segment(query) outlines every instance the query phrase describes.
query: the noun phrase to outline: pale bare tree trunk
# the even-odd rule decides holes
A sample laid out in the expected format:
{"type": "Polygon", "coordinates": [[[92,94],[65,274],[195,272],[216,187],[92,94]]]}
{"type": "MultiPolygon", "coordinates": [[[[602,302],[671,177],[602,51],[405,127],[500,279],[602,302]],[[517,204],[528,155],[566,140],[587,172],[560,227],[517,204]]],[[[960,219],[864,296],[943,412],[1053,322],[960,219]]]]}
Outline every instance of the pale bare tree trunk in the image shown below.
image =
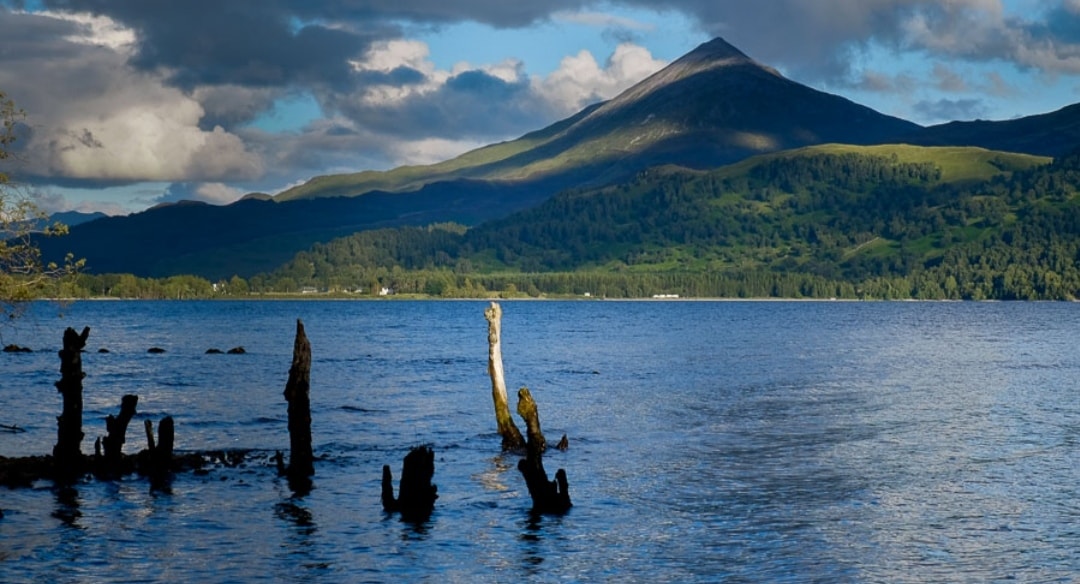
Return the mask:
{"type": "Polygon", "coordinates": [[[525,441],[513,421],[509,407],[501,351],[501,307],[493,301],[485,311],[485,316],[488,323],[488,332],[489,350],[488,369],[492,384],[492,393],[498,430],[502,438],[502,447],[503,451],[520,449],[525,447],[525,441]]]}

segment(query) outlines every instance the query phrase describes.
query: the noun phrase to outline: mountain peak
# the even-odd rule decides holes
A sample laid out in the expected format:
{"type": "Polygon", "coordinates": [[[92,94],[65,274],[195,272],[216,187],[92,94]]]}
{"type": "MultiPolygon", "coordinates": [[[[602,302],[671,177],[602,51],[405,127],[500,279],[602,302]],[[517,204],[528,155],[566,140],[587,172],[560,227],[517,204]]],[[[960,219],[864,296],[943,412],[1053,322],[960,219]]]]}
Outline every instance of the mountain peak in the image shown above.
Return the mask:
{"type": "Polygon", "coordinates": [[[722,38],[717,37],[700,45],[676,61],[691,62],[736,60],[741,61],[751,61],[751,59],[745,54],[722,38]]]}
{"type": "Polygon", "coordinates": [[[720,37],[716,37],[677,59],[666,67],[606,103],[594,113],[593,117],[603,116],[608,111],[619,109],[630,103],[638,102],[649,94],[701,73],[725,70],[729,68],[748,69],[764,72],[770,76],[783,77],[774,70],[758,63],[720,37]]]}

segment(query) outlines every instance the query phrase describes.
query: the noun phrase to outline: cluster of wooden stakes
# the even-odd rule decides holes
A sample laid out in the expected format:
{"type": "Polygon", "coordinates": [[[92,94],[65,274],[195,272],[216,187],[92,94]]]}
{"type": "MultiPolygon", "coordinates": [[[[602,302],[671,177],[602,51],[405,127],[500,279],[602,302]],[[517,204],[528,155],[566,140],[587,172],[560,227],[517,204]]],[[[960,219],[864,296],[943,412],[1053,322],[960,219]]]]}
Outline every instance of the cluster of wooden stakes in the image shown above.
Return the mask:
{"type": "MultiPolygon", "coordinates": [[[[83,373],[81,356],[91,329],[87,327],[80,333],[68,327],[63,335],[63,348],[59,351],[61,379],[55,384],[64,402],[58,421],[58,438],[51,455],[13,458],[0,457],[0,484],[10,488],[30,485],[40,479],[52,480],[58,487],[67,488],[90,475],[99,480],[114,480],[135,473],[149,478],[151,489],[169,491],[173,474],[180,472],[205,472],[205,466],[218,462],[233,466],[243,459],[245,452],[216,451],[173,453],[175,426],[171,416],[160,420],[156,440],[151,420],[144,421],[148,447],[133,456],[122,453],[128,425],[136,413],[137,395],[123,395],[119,415],[106,417],[106,437],[96,440],[93,456],[82,454],[83,373]]],[[[527,424],[525,438],[514,423],[509,409],[501,351],[501,307],[493,301],[486,311],[489,347],[488,364],[497,424],[504,452],[524,453],[517,466],[526,483],[536,514],[563,514],[571,508],[566,472],[561,468],[550,482],[541,460],[547,445],[540,426],[538,408],[527,387],[519,389],[517,411],[527,424]]],[[[279,475],[286,477],[294,492],[305,495],[311,488],[315,469],[311,430],[310,387],[311,348],[302,323],[298,318],[292,362],[284,393],[288,406],[289,462],[286,466],[282,452],[274,455],[279,475]]],[[[389,465],[383,466],[381,502],[387,513],[399,513],[406,521],[426,521],[433,511],[438,489],[432,482],[434,474],[434,453],[430,445],[412,448],[404,459],[398,494],[394,495],[392,472],[389,465]]],[[[565,451],[568,441],[564,434],[557,447],[565,451]]]]}

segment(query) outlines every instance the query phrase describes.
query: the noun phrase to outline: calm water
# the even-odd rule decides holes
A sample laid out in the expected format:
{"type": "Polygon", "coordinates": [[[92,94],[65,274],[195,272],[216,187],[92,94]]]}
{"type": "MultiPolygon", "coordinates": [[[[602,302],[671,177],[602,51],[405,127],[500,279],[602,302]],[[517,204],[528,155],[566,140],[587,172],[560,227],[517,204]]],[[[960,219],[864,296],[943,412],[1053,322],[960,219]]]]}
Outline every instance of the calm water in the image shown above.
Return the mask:
{"type": "Polygon", "coordinates": [[[84,451],[89,451],[125,392],[141,398],[125,451],[143,449],[142,419],[175,416],[178,449],[257,448],[247,466],[177,476],[171,494],[151,494],[144,480],[79,484],[75,495],[59,493],[45,482],[32,489],[0,490],[0,580],[74,582],[412,581],[867,582],[1071,582],[1080,578],[1080,345],[1080,304],[627,302],[504,302],[504,356],[509,386],[532,388],[549,441],[568,433],[571,449],[545,456],[548,470],[566,468],[575,507],[565,517],[530,518],[528,493],[511,456],[500,457],[486,369],[486,324],[480,302],[355,302],[81,303],[65,308],[62,320],[47,305],[2,330],[2,341],[37,348],[32,354],[0,354],[0,423],[27,427],[24,434],[0,433],[0,456],[50,453],[60,406],[57,350],[64,326],[89,326],[84,451]],[[303,319],[313,347],[312,400],[317,466],[313,492],[296,498],[265,460],[288,445],[284,391],[297,317],[303,319]],[[409,447],[433,444],[440,497],[430,522],[413,526],[383,514],[379,501],[381,466],[390,463],[396,474],[409,447]],[[246,347],[247,355],[203,355],[206,348],[246,347]],[[147,355],[150,346],[166,348],[165,355],[147,355]]]}

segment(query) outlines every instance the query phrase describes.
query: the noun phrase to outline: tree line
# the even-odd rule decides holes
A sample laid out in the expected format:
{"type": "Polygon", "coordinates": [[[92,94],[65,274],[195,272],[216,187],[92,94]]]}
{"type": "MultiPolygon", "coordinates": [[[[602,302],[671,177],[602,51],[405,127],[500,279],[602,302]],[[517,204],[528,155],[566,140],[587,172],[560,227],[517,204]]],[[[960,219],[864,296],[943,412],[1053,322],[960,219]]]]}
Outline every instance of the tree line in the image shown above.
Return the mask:
{"type": "Polygon", "coordinates": [[[740,173],[654,169],[618,186],[567,191],[530,210],[472,228],[451,224],[365,231],[314,246],[275,270],[245,279],[236,277],[216,282],[190,276],[150,279],[131,276],[82,274],[57,295],[138,298],[206,298],[271,294],[331,294],[354,296],[405,294],[445,297],[583,296],[627,298],[655,296],[758,298],[1076,299],[1080,292],[1080,155],[1075,154],[1027,171],[1006,172],[976,184],[945,184],[936,165],[903,163],[893,158],[848,153],[775,158],[740,173]]]}

